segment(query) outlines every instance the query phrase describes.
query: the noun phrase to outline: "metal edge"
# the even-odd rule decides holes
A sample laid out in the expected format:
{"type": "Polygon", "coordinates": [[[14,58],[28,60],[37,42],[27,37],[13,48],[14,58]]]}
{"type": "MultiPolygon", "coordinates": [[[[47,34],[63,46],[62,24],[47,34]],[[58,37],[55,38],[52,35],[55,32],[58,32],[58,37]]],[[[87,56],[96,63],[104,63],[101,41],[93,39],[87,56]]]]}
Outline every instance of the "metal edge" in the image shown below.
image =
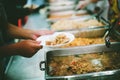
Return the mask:
{"type": "MultiPolygon", "coordinates": [[[[106,71],[96,72],[84,74],[77,75],[65,76],[59,76],[53,77],[47,76],[46,79],[59,79],[63,78],[64,79],[69,79],[67,78],[72,79],[76,79],[77,78],[81,79],[93,77],[106,76],[114,74],[118,72],[118,70],[112,70],[110,71],[106,71]]],[[[120,70],[119,69],[119,71],[120,71],[120,70]]]]}
{"type": "Polygon", "coordinates": [[[5,70],[5,74],[7,74],[8,71],[11,64],[13,60],[13,56],[11,56],[9,61],[5,70]]]}
{"type": "MultiPolygon", "coordinates": [[[[81,48],[82,49],[90,47],[94,47],[103,46],[108,49],[110,49],[104,45],[106,44],[93,44],[91,45],[83,46],[79,46],[66,48],[58,48],[60,47],[56,48],[58,47],[54,48],[48,48],[46,49],[46,53],[50,51],[57,50],[64,50],[77,49],[81,48]]],[[[118,47],[116,48],[120,47],[120,42],[111,42],[111,46],[116,46],[118,47]]],[[[110,48],[111,48],[111,47],[110,46],[110,48]]],[[[115,47],[113,47],[113,48],[114,48],[115,47]]]]}

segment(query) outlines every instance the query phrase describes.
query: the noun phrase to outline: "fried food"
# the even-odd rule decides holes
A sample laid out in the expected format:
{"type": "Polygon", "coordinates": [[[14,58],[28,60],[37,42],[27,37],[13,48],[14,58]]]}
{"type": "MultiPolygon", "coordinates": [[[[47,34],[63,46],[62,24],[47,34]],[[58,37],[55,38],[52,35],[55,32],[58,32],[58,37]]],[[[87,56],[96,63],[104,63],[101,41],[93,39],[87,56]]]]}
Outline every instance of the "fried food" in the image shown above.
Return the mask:
{"type": "Polygon", "coordinates": [[[92,19],[90,20],[84,21],[80,21],[66,20],[60,20],[55,23],[51,26],[51,29],[57,31],[61,30],[65,30],[78,29],[88,27],[97,27],[105,25],[97,20],[92,19]]]}
{"type": "Polygon", "coordinates": [[[78,23],[74,21],[70,20],[60,20],[58,21],[51,26],[51,29],[56,31],[59,30],[57,31],[62,30],[67,30],[76,29],[78,27],[78,23]]]}
{"type": "Polygon", "coordinates": [[[53,56],[51,57],[49,62],[48,64],[51,69],[50,68],[49,75],[54,76],[62,76],[71,75],[82,74],[96,72],[104,71],[109,70],[119,69],[120,67],[120,62],[119,64],[120,58],[119,59],[120,55],[118,52],[96,52],[96,53],[80,54],[76,55],[60,56],[53,56]]]}
{"type": "Polygon", "coordinates": [[[60,34],[56,36],[54,40],[50,41],[46,41],[46,45],[51,45],[64,44],[69,42],[69,38],[67,38],[67,36],[63,34],[60,34]]]}
{"type": "Polygon", "coordinates": [[[94,44],[100,44],[104,43],[104,39],[102,38],[75,38],[72,42],[61,47],[64,48],[71,47],[84,46],[94,44]]]}

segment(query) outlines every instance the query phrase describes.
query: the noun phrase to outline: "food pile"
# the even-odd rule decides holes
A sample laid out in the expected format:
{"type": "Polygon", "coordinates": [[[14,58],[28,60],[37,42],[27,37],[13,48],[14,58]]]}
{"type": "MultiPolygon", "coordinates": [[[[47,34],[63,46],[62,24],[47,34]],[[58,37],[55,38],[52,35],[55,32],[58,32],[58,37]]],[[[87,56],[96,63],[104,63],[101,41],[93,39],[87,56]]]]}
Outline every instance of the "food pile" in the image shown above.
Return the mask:
{"type": "Polygon", "coordinates": [[[63,46],[62,47],[62,48],[73,47],[81,46],[85,46],[93,44],[103,44],[104,43],[104,39],[102,38],[75,38],[72,42],[67,44],[63,46]]]}
{"type": "Polygon", "coordinates": [[[64,18],[68,18],[72,16],[72,14],[69,14],[65,15],[49,15],[49,19],[59,19],[64,18]]]}
{"type": "Polygon", "coordinates": [[[46,41],[46,45],[53,45],[51,46],[55,45],[68,43],[70,41],[68,37],[64,34],[60,34],[56,36],[54,40],[50,41],[46,41]]]}
{"type": "Polygon", "coordinates": [[[82,74],[94,72],[105,71],[109,70],[118,69],[120,68],[120,62],[119,64],[120,58],[119,59],[120,55],[120,54],[116,52],[103,52],[99,53],[98,51],[98,53],[82,54],[77,55],[61,56],[52,56],[49,61],[48,66],[49,64],[49,72],[48,74],[52,76],[62,76],[71,75],[82,74]]]}
{"type": "Polygon", "coordinates": [[[91,19],[86,21],[82,21],[78,22],[80,21],[68,20],[60,20],[55,23],[51,26],[51,29],[56,31],[63,30],[67,30],[78,29],[88,27],[97,27],[105,25],[104,24],[95,19],[91,19]]]}
{"type": "Polygon", "coordinates": [[[73,47],[80,46],[84,46],[94,44],[102,44],[104,43],[104,39],[102,38],[105,32],[105,29],[104,28],[100,28],[96,29],[97,27],[105,26],[104,25],[103,23],[98,21],[99,20],[94,19],[90,19],[86,21],[80,21],[66,20],[62,20],[58,21],[51,26],[51,29],[56,31],[60,31],[64,30],[62,31],[68,30],[69,32],[69,30],[73,32],[74,36],[76,37],[71,43],[67,44],[64,46],[62,46],[62,48],[73,47]],[[84,30],[80,29],[82,30],[76,31],[81,28],[85,28],[84,30]],[[89,29],[89,28],[93,28],[93,29],[89,29]],[[95,30],[94,27],[95,27],[96,27],[95,30]]]}

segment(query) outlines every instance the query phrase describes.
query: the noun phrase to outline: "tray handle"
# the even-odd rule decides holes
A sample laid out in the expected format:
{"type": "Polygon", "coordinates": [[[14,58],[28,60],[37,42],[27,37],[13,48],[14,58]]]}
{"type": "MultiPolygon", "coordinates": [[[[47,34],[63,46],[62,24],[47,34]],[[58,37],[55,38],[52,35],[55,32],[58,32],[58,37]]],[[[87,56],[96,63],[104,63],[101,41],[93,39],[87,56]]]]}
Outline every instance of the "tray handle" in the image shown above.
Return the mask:
{"type": "Polygon", "coordinates": [[[45,66],[45,61],[41,61],[39,65],[40,66],[40,70],[43,71],[46,69],[44,68],[46,67],[42,68],[43,63],[44,65],[45,66]]]}

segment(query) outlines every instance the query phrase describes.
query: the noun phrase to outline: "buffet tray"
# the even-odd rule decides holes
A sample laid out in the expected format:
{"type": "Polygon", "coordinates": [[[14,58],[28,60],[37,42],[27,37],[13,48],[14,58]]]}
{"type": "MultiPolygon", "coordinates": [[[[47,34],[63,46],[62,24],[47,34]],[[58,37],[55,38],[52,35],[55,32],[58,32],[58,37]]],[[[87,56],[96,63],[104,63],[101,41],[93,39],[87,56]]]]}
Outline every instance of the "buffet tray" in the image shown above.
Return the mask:
{"type": "Polygon", "coordinates": [[[60,6],[70,6],[75,4],[75,2],[73,1],[59,1],[57,2],[53,2],[49,3],[49,6],[55,6],[53,7],[60,6]]]}
{"type": "Polygon", "coordinates": [[[72,6],[55,6],[57,7],[53,6],[49,6],[47,7],[49,11],[62,11],[69,10],[73,10],[75,7],[75,5],[70,5],[72,6]]]}
{"type": "MultiPolygon", "coordinates": [[[[88,20],[96,20],[104,24],[102,25],[104,26],[93,26],[85,27],[77,29],[73,29],[69,30],[71,29],[65,30],[56,30],[56,31],[60,32],[58,31],[63,32],[69,32],[75,35],[75,37],[79,37],[88,38],[101,37],[103,37],[106,32],[109,28],[109,24],[105,21],[103,19],[99,19],[94,16],[87,16],[87,18],[83,17],[83,18],[85,21],[88,20]]],[[[75,20],[79,22],[83,20],[78,19],[78,20],[74,18],[72,18],[73,22],[75,20]]],[[[51,27],[51,29],[52,29],[52,28],[51,27]]]]}
{"type": "Polygon", "coordinates": [[[66,31],[68,30],[64,31],[61,32],[69,32],[73,34],[74,34],[74,35],[77,39],[78,37],[85,38],[90,38],[99,37],[103,37],[108,28],[107,26],[102,26],[102,27],[88,28],[84,28],[76,30],[72,30],[66,31]]]}
{"type": "Polygon", "coordinates": [[[94,45],[79,47],[73,48],[69,48],[61,49],[63,48],[59,49],[61,48],[57,49],[52,49],[47,51],[45,55],[45,61],[42,61],[40,64],[40,69],[43,71],[45,71],[45,78],[49,80],[50,79],[55,80],[59,80],[57,79],[61,80],[65,80],[63,79],[68,80],[66,79],[73,80],[85,79],[87,80],[87,79],[91,80],[95,80],[93,79],[94,77],[95,79],[96,80],[104,80],[109,78],[109,76],[114,76],[118,75],[118,77],[120,73],[120,69],[107,70],[95,72],[92,72],[80,74],[73,75],[61,76],[51,76],[49,73],[50,69],[48,65],[50,60],[52,59],[49,59],[55,56],[63,56],[78,55],[86,54],[97,53],[95,52],[99,53],[104,52],[108,52],[107,54],[109,54],[109,52],[116,52],[119,54],[120,53],[119,46],[120,48],[120,43],[113,43],[110,48],[108,48],[103,44],[94,45]],[[45,68],[42,67],[43,63],[45,64],[45,68]],[[96,78],[97,76],[97,79],[96,78]],[[102,76],[102,79],[101,78],[102,76]]]}
{"type": "Polygon", "coordinates": [[[48,13],[47,17],[49,18],[46,20],[52,23],[54,23],[58,21],[59,20],[63,19],[67,19],[79,21],[83,21],[91,18],[92,16],[88,14],[86,10],[81,10],[77,11],[73,10],[68,10],[64,11],[48,11],[48,13]]]}

